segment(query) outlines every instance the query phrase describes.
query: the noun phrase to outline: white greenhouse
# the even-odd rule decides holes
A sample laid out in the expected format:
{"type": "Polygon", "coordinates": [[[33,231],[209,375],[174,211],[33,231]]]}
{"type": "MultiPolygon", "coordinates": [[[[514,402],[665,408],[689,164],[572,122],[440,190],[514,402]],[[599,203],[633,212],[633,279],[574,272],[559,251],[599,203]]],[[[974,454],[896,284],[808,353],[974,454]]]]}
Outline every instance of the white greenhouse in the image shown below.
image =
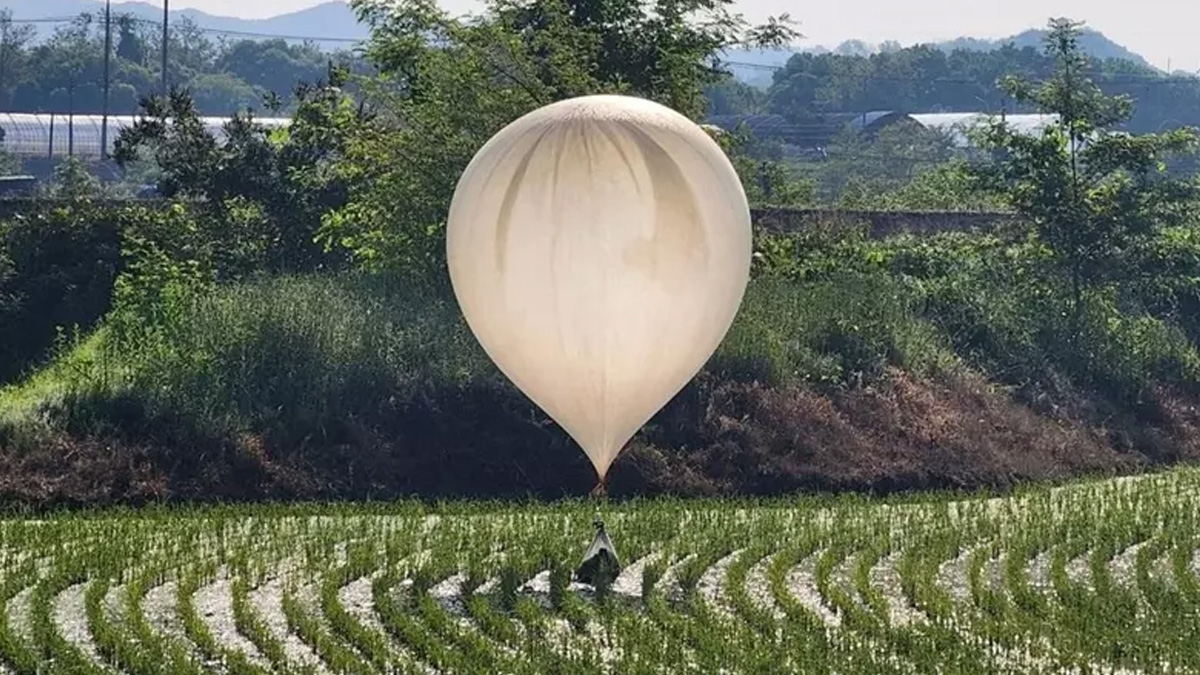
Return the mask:
{"type": "MultiPolygon", "coordinates": [[[[3,139],[0,143],[4,150],[24,159],[59,159],[74,155],[85,160],[98,160],[102,158],[101,147],[104,118],[100,115],[31,114],[24,113],[0,113],[0,129],[3,133],[3,139]]],[[[121,130],[132,126],[138,117],[127,115],[109,115],[108,120],[107,154],[111,156],[121,130]]],[[[202,120],[208,130],[219,140],[224,138],[223,128],[230,118],[222,117],[203,117],[202,120]]],[[[255,118],[256,122],[270,128],[278,128],[290,124],[289,118],[255,118]]]]}

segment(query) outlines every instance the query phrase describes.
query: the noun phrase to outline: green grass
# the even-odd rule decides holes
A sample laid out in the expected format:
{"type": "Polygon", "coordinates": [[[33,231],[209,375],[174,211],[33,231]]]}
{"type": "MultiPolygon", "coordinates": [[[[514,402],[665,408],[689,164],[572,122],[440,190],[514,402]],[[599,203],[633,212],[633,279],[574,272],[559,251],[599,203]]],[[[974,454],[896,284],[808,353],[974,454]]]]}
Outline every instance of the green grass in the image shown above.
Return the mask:
{"type": "Polygon", "coordinates": [[[838,386],[854,380],[868,382],[880,376],[886,366],[902,367],[920,375],[956,368],[957,364],[948,340],[914,310],[910,294],[881,275],[843,275],[832,279],[804,282],[768,277],[757,278],[750,284],[742,309],[709,368],[736,380],[752,374],[768,385],[785,386],[803,382],[819,386],[838,386]]]}
{"type": "MultiPolygon", "coordinates": [[[[377,416],[381,399],[402,403],[423,392],[488,381],[509,388],[469,332],[453,299],[406,295],[378,279],[344,276],[275,279],[226,287],[188,302],[167,325],[148,327],[118,314],[120,330],[107,326],[60,350],[59,358],[24,382],[0,390],[0,430],[58,424],[78,429],[103,428],[118,415],[113,408],[131,398],[150,416],[171,417],[217,435],[284,430],[297,440],[349,416],[377,416]]],[[[953,366],[954,357],[930,323],[915,316],[902,297],[877,278],[802,284],[776,279],[753,280],[737,321],[709,367],[718,376],[785,386],[802,382],[831,386],[877,377],[888,364],[925,372],[953,366]]]]}

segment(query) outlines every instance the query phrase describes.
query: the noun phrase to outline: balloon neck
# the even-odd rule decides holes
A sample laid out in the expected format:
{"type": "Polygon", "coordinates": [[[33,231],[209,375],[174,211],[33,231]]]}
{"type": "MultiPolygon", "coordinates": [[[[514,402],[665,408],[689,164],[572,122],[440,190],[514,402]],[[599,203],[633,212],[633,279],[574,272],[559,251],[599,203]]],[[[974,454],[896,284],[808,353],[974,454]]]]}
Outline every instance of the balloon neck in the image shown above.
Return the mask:
{"type": "Polygon", "coordinates": [[[607,491],[606,478],[602,478],[593,489],[590,494],[592,498],[603,499],[607,497],[607,491]]]}

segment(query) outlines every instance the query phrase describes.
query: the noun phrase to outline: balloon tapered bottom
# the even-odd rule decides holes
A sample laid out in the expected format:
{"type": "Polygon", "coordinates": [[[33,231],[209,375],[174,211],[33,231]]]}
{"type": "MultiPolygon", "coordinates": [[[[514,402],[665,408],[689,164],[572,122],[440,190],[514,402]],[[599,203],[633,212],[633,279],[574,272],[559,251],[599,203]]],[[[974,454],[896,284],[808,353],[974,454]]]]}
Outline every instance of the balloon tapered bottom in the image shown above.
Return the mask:
{"type": "Polygon", "coordinates": [[[602,499],[607,497],[607,490],[606,481],[601,480],[594,488],[589,495],[593,498],[597,498],[602,499]]]}

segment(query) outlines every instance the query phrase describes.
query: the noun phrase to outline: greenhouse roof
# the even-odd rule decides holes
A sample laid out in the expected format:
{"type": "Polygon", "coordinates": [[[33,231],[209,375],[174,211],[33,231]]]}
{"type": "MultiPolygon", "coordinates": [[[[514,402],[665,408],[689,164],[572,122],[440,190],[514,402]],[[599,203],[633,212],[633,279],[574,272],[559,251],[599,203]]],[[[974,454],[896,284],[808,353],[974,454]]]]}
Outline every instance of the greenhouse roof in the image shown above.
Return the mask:
{"type": "Polygon", "coordinates": [[[822,113],[807,121],[793,122],[778,114],[740,114],[712,116],[706,122],[730,132],[742,128],[759,138],[779,139],[794,145],[813,147],[824,146],[846,128],[861,134],[872,133],[890,124],[908,118],[903,113],[892,111],[867,111],[863,112],[852,112],[822,113]]]}
{"type": "MultiPolygon", "coordinates": [[[[20,157],[62,158],[72,155],[85,159],[101,159],[103,115],[73,115],[14,113],[0,113],[0,129],[3,133],[3,139],[0,143],[4,150],[20,157]]],[[[111,156],[121,129],[130,128],[139,117],[110,115],[108,119],[107,154],[111,156]]],[[[202,117],[202,123],[219,140],[224,139],[224,125],[231,119],[227,117],[202,117]]],[[[278,128],[290,124],[289,118],[255,118],[255,122],[270,128],[278,128]]]]}
{"type": "MultiPolygon", "coordinates": [[[[968,145],[967,131],[975,125],[1000,116],[983,113],[972,112],[962,113],[911,114],[910,117],[927,128],[940,130],[949,133],[960,147],[968,145]]],[[[1003,118],[1011,130],[1024,134],[1035,134],[1058,121],[1058,116],[1051,114],[1008,114],[1003,118]]]]}

